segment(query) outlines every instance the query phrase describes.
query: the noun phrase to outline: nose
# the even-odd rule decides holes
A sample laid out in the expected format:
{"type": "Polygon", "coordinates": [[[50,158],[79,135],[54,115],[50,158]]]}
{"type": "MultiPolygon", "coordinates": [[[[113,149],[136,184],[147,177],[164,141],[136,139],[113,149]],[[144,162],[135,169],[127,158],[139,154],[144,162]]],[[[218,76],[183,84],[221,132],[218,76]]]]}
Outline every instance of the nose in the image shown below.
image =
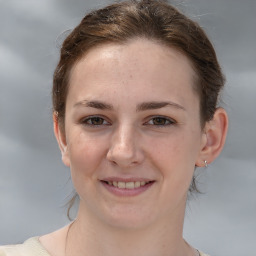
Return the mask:
{"type": "Polygon", "coordinates": [[[110,146],[107,153],[107,159],[114,164],[120,166],[118,167],[126,168],[134,166],[140,164],[143,160],[144,156],[142,151],[140,148],[140,141],[139,134],[136,133],[135,129],[132,129],[132,127],[122,126],[115,130],[112,135],[111,139],[110,146]]]}

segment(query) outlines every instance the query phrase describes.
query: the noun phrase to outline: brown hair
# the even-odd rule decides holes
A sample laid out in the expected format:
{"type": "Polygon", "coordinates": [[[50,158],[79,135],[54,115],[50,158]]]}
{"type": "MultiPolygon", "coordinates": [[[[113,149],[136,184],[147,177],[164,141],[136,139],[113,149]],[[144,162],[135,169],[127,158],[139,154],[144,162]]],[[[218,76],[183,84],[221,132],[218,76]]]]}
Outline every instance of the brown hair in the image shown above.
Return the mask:
{"type": "MultiPolygon", "coordinates": [[[[191,20],[165,1],[161,0],[131,0],[113,4],[101,9],[91,12],[84,17],[81,22],[69,35],[62,44],[60,55],[60,59],[54,74],[52,98],[53,102],[53,110],[58,113],[58,121],[64,132],[65,105],[68,92],[70,72],[74,64],[80,60],[90,49],[101,44],[112,43],[121,44],[138,37],[156,41],[170,47],[173,47],[184,54],[191,62],[197,76],[194,87],[195,87],[200,99],[200,113],[202,126],[207,121],[211,120],[215,112],[219,93],[224,84],[224,77],[219,66],[214,49],[211,43],[205,33],[196,22],[191,20]]],[[[195,189],[195,183],[193,178],[191,189],[195,189]]]]}

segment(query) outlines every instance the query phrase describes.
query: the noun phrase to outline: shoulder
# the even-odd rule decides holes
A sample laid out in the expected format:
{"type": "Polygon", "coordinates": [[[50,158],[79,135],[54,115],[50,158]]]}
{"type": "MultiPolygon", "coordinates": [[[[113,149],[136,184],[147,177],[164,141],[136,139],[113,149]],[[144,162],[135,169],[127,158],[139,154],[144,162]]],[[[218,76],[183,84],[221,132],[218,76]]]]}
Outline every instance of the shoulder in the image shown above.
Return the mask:
{"type": "MultiPolygon", "coordinates": [[[[200,251],[199,250],[200,256],[211,256],[209,255],[204,253],[200,251]]],[[[1,256],[1,255],[0,254],[0,256],[1,256]]]]}
{"type": "Polygon", "coordinates": [[[49,254],[41,244],[38,237],[34,237],[27,240],[22,244],[10,245],[0,246],[0,256],[32,256],[36,255],[39,256],[50,256],[49,254]]]}

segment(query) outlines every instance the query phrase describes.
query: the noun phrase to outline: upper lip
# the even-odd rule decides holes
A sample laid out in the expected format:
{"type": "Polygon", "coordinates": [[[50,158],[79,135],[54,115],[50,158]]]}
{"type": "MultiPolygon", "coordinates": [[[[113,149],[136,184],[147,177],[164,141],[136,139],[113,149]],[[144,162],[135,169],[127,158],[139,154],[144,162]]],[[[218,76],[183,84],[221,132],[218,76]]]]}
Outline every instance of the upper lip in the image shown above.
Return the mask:
{"type": "Polygon", "coordinates": [[[137,181],[144,182],[142,181],[147,182],[154,181],[153,179],[138,177],[118,177],[115,176],[111,177],[107,177],[99,180],[103,181],[107,181],[111,182],[109,181],[114,182],[112,181],[121,182],[132,182],[137,181]]]}

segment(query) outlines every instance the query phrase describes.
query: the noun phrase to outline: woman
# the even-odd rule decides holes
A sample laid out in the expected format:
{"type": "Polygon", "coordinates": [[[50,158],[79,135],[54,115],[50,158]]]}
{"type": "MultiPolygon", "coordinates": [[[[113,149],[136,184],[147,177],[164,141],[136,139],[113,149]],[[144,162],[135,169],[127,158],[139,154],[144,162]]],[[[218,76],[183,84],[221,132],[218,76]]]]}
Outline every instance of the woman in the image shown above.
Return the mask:
{"type": "Polygon", "coordinates": [[[53,111],[54,131],[61,151],[64,164],[70,167],[73,182],[80,199],[77,217],[71,224],[59,230],[41,237],[31,238],[21,245],[5,246],[0,249],[0,255],[24,255],[65,256],[88,255],[92,256],[107,255],[188,256],[206,255],[187,243],[182,236],[185,209],[188,191],[196,188],[193,176],[195,167],[204,167],[211,163],[220,153],[225,141],[228,122],[225,110],[217,107],[219,93],[224,84],[224,79],[213,48],[206,35],[199,26],[164,1],[143,0],[118,3],[90,13],[82,21],[71,33],[63,43],[60,59],[54,75],[53,92],[53,111]]]}

